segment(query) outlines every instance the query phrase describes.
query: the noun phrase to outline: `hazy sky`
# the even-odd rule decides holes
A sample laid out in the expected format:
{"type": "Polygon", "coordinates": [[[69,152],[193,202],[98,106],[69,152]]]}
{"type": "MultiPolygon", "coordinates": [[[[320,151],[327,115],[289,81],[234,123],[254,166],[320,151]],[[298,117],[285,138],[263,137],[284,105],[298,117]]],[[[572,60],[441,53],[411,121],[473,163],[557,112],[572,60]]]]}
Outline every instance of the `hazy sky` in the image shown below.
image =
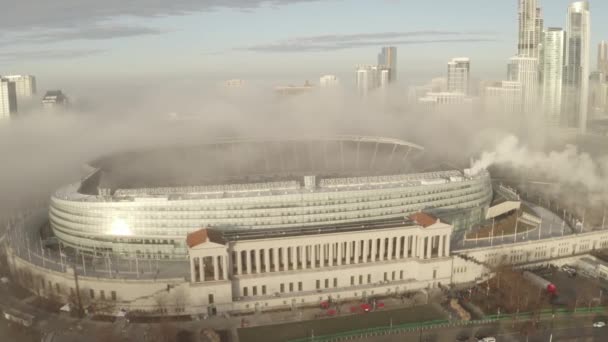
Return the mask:
{"type": "MultiPolygon", "coordinates": [[[[480,78],[503,78],[507,59],[516,52],[517,0],[367,0],[339,1],[278,0],[270,1],[248,0],[29,0],[0,0],[0,74],[17,73],[36,74],[42,84],[60,84],[67,79],[92,78],[103,79],[149,77],[158,79],[191,75],[214,78],[266,78],[289,79],[298,82],[307,77],[315,81],[320,74],[331,72],[349,78],[356,63],[375,63],[380,45],[398,45],[399,79],[416,83],[425,78],[444,74],[447,59],[457,56],[471,56],[474,76],[480,78]]],[[[608,0],[591,0],[592,26],[592,64],[594,69],[597,41],[608,38],[608,0]]],[[[543,0],[542,4],[546,26],[564,27],[569,0],[543,0]]]]}

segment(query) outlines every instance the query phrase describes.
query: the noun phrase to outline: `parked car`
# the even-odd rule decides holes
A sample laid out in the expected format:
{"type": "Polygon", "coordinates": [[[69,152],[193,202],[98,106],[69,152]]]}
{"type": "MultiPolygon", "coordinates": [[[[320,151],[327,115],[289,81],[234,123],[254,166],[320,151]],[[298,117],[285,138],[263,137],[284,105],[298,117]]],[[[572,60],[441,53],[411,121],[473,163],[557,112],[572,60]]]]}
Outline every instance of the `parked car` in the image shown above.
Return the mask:
{"type": "Polygon", "coordinates": [[[593,327],[597,328],[601,328],[606,326],[606,323],[601,321],[600,321],[593,323],[593,327]]]}
{"type": "Polygon", "coordinates": [[[496,342],[496,338],[494,337],[484,337],[486,338],[479,339],[478,342],[496,342]]]}

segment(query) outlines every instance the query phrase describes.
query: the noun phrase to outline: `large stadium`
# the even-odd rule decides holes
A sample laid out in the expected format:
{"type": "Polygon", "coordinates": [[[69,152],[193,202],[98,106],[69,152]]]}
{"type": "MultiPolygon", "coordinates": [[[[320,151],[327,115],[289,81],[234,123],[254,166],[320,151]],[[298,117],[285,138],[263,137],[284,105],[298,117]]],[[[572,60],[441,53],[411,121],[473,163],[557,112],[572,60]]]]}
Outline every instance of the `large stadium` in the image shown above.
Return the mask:
{"type": "Polygon", "coordinates": [[[423,147],[401,140],[376,137],[337,136],[328,138],[250,139],[219,139],[198,145],[165,147],[111,155],[91,162],[86,176],[80,181],[60,189],[52,196],[49,214],[52,231],[62,244],[92,254],[118,254],[150,258],[185,258],[187,254],[186,235],[203,227],[229,232],[236,236],[254,233],[260,234],[314,227],[329,229],[337,225],[401,218],[423,210],[431,213],[450,223],[458,230],[476,223],[483,218],[492,197],[490,177],[486,171],[473,175],[457,170],[438,167],[431,169],[422,161],[423,147]]]}

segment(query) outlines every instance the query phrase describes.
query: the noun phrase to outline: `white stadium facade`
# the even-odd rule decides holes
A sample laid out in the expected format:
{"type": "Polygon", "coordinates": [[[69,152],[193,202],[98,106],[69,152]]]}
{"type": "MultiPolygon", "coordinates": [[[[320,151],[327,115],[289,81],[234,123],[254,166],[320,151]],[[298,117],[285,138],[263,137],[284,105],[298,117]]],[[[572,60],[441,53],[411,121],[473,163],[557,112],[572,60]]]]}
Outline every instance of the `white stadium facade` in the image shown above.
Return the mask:
{"type": "Polygon", "coordinates": [[[536,262],[571,256],[608,246],[608,230],[558,236],[521,241],[515,236],[511,242],[466,245],[463,231],[503,212],[504,203],[517,203],[506,207],[519,208],[517,193],[506,196],[510,201],[492,206],[494,194],[489,173],[425,166],[421,146],[400,140],[375,137],[339,136],[330,138],[298,139],[222,139],[196,146],[177,146],[118,154],[91,161],[82,180],[58,190],[51,198],[50,205],[39,217],[48,224],[47,235],[38,233],[41,224],[23,220],[8,231],[7,244],[13,273],[36,294],[69,298],[74,292],[74,278],[77,273],[80,288],[89,299],[114,303],[120,308],[177,315],[225,312],[250,312],[315,305],[327,300],[358,300],[432,288],[443,285],[480,281],[491,273],[491,265],[506,258],[513,263],[536,262]],[[42,248],[49,236],[59,242],[59,251],[42,248]]]}

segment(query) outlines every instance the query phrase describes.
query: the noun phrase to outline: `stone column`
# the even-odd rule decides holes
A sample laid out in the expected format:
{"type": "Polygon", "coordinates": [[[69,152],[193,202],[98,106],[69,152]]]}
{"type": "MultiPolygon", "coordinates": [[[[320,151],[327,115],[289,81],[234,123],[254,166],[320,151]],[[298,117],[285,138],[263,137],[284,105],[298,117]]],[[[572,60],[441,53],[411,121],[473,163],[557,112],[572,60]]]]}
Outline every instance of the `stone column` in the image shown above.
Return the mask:
{"type": "Polygon", "coordinates": [[[223,278],[224,280],[228,280],[229,278],[229,274],[228,270],[229,265],[228,258],[229,257],[225,256],[223,258],[223,265],[224,263],[223,272],[223,278]]]}
{"type": "Polygon", "coordinates": [[[297,247],[293,246],[291,248],[290,246],[291,258],[292,269],[297,269],[296,249],[296,248],[297,247]]]}
{"type": "Polygon", "coordinates": [[[338,254],[337,261],[337,265],[340,266],[342,265],[342,257],[343,259],[344,247],[343,249],[344,242],[340,241],[337,246],[337,256],[338,254]]]}
{"type": "Polygon", "coordinates": [[[234,252],[236,252],[237,273],[238,275],[242,275],[243,274],[242,261],[241,251],[239,250],[238,250],[234,252]]]}
{"type": "Polygon", "coordinates": [[[218,256],[214,256],[212,257],[213,267],[213,280],[217,281],[218,279],[219,281],[219,277],[218,260],[218,256]]]}
{"type": "Polygon", "coordinates": [[[402,240],[402,237],[404,242],[405,240],[405,238],[401,236],[399,237],[397,237],[397,239],[395,247],[396,249],[395,254],[395,258],[397,259],[401,259],[400,252],[403,245],[402,240]]]}
{"type": "Polygon", "coordinates": [[[445,235],[446,239],[446,245],[445,256],[449,256],[450,254],[450,242],[451,244],[450,238],[450,234],[447,234],[445,235]]]}
{"type": "Polygon", "coordinates": [[[371,258],[370,262],[375,262],[376,260],[376,255],[378,240],[380,239],[372,239],[371,254],[371,258]]]}
{"type": "Polygon", "coordinates": [[[255,251],[255,255],[256,273],[258,273],[258,274],[263,272],[262,268],[261,255],[261,251],[260,249],[256,249],[255,251]]]}
{"type": "Polygon", "coordinates": [[[425,258],[430,259],[431,257],[432,241],[433,237],[432,236],[428,236],[430,237],[427,237],[427,257],[425,258]]]}
{"type": "Polygon", "coordinates": [[[444,255],[444,235],[440,235],[439,238],[438,253],[438,257],[443,257],[444,255]]]}
{"type": "Polygon", "coordinates": [[[251,250],[247,250],[245,254],[246,254],[246,260],[247,270],[247,274],[252,274],[252,265],[251,250]]]}
{"type": "Polygon", "coordinates": [[[328,262],[328,266],[334,266],[334,247],[335,243],[333,242],[329,244],[328,245],[328,249],[329,255],[328,262]]]}
{"type": "Polygon", "coordinates": [[[191,278],[191,282],[194,283],[195,281],[195,266],[194,257],[191,257],[190,260],[190,266],[191,278]]]}
{"type": "MultiPolygon", "coordinates": [[[[305,267],[305,263],[303,249],[306,247],[304,246],[298,246],[297,249],[297,260],[295,260],[301,264],[301,268],[304,269],[305,267]]],[[[297,262],[296,265],[297,267],[297,262]]]]}
{"type": "Polygon", "coordinates": [[[398,240],[400,240],[393,237],[389,237],[388,249],[387,254],[387,258],[388,260],[392,260],[393,258],[393,251],[395,247],[394,244],[398,244],[398,240]]]}
{"type": "Polygon", "coordinates": [[[350,264],[351,258],[351,253],[352,241],[348,241],[347,243],[346,241],[345,252],[345,264],[348,265],[350,264]]]}
{"type": "Polygon", "coordinates": [[[202,257],[199,257],[199,268],[200,282],[204,282],[205,280],[204,262],[204,257],[200,256],[202,257]]]}
{"type": "Polygon", "coordinates": [[[266,273],[270,272],[269,252],[270,249],[266,248],[268,249],[264,249],[264,270],[266,273]]]}
{"type": "Polygon", "coordinates": [[[385,255],[386,247],[386,239],[387,238],[383,237],[380,239],[379,256],[379,260],[381,261],[385,260],[384,253],[385,255]]]}

